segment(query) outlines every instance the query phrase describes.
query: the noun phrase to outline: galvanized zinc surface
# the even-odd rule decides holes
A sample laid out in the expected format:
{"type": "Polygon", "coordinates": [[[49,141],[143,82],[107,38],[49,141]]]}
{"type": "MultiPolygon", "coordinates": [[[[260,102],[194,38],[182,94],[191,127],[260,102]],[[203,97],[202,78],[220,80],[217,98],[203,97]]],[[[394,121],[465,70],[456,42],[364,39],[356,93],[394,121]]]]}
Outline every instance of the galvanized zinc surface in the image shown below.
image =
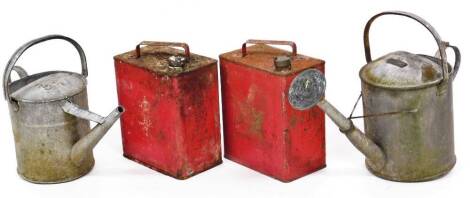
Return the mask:
{"type": "MultiPolygon", "coordinates": [[[[29,102],[43,102],[59,100],[75,95],[79,93],[85,88],[86,84],[86,80],[84,76],[75,73],[69,72],[58,72],[48,75],[44,76],[20,88],[11,94],[11,97],[18,101],[29,102]]],[[[23,80],[27,80],[25,77],[22,81],[23,80]]]]}
{"type": "Polygon", "coordinates": [[[246,66],[251,67],[272,73],[278,75],[287,75],[295,73],[311,67],[312,65],[316,65],[323,64],[325,61],[298,54],[292,59],[291,64],[291,70],[275,70],[274,59],[279,56],[291,56],[290,52],[264,44],[258,44],[247,47],[247,55],[243,58],[241,50],[236,50],[226,53],[220,55],[220,58],[246,66]]]}
{"type": "Polygon", "coordinates": [[[396,51],[398,52],[393,52],[373,61],[362,68],[360,72],[360,76],[362,80],[370,84],[382,87],[391,88],[408,88],[432,85],[440,82],[443,78],[441,65],[437,62],[435,62],[424,56],[402,51],[396,51]]]}
{"type": "Polygon", "coordinates": [[[169,62],[169,58],[174,55],[179,55],[184,56],[184,52],[180,50],[169,47],[153,46],[147,46],[141,48],[141,55],[138,59],[135,51],[131,51],[118,55],[114,57],[116,60],[141,67],[157,73],[163,75],[167,75],[174,76],[191,71],[196,70],[202,67],[208,66],[217,62],[217,60],[203,56],[191,53],[190,60],[184,65],[183,70],[178,68],[170,67],[169,62]]]}

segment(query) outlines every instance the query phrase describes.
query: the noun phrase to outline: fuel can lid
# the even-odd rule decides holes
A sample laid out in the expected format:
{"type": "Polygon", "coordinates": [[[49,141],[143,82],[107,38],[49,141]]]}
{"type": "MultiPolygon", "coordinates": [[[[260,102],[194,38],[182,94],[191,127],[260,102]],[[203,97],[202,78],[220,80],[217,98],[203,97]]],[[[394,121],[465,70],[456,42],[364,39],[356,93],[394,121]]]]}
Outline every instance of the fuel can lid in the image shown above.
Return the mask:
{"type": "Polygon", "coordinates": [[[13,87],[18,85],[22,86],[12,91],[11,97],[15,100],[25,102],[47,102],[65,99],[80,93],[86,88],[86,78],[82,75],[70,72],[64,72],[56,72],[45,75],[34,75],[23,78],[19,80],[15,81],[13,87]]]}
{"type": "Polygon", "coordinates": [[[244,57],[241,49],[225,53],[220,55],[221,60],[229,61],[237,64],[252,68],[270,73],[276,75],[285,76],[294,74],[302,71],[309,68],[316,68],[322,70],[325,62],[322,60],[314,58],[299,54],[293,57],[291,52],[265,44],[255,44],[246,48],[246,54],[244,57]],[[279,69],[279,66],[285,66],[289,69],[279,69]]]}
{"type": "Polygon", "coordinates": [[[171,47],[163,46],[148,46],[140,48],[140,57],[137,57],[136,51],[131,51],[121,54],[115,56],[114,60],[124,62],[132,65],[146,69],[161,75],[174,76],[200,69],[201,68],[212,65],[216,66],[217,60],[196,54],[190,53],[189,59],[185,58],[183,50],[177,49],[171,47]]]}
{"type": "Polygon", "coordinates": [[[440,64],[440,60],[437,58],[424,55],[418,55],[403,51],[398,51],[390,53],[371,62],[362,67],[359,74],[362,81],[368,84],[378,87],[394,89],[405,89],[425,87],[437,84],[443,79],[443,72],[440,64]]]}

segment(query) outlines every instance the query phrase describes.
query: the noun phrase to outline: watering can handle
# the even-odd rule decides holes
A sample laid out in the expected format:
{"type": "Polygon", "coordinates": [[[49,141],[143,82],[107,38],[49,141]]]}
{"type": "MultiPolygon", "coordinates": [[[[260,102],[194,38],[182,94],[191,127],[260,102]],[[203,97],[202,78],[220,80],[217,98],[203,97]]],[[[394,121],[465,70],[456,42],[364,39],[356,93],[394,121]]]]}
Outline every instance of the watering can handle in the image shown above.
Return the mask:
{"type": "Polygon", "coordinates": [[[455,57],[455,61],[453,69],[451,76],[451,79],[454,80],[459,70],[460,66],[461,58],[461,54],[459,48],[455,46],[449,45],[446,46],[449,47],[454,51],[455,57]]]}
{"type": "MultiPolygon", "coordinates": [[[[20,79],[28,76],[28,75],[27,71],[23,68],[19,66],[14,66],[13,69],[13,71],[15,71],[19,77],[20,79]]],[[[12,82],[11,81],[11,76],[9,76],[8,83],[12,82]]]]}
{"type": "Polygon", "coordinates": [[[426,21],[420,17],[414,14],[406,12],[400,11],[387,11],[378,14],[369,19],[365,27],[363,36],[364,41],[365,55],[367,63],[370,63],[372,60],[370,51],[369,36],[369,31],[372,24],[374,20],[381,16],[386,15],[395,15],[404,16],[413,19],[423,25],[433,36],[438,45],[440,57],[441,57],[441,65],[443,73],[443,82],[447,82],[449,78],[449,73],[447,63],[446,49],[449,45],[448,43],[441,40],[441,38],[435,29],[426,21]]]}
{"type": "Polygon", "coordinates": [[[256,40],[250,39],[243,43],[241,51],[242,51],[242,57],[245,57],[247,54],[246,44],[262,44],[279,45],[287,45],[291,46],[292,50],[292,56],[296,56],[297,54],[297,47],[295,42],[289,41],[284,41],[266,40],[256,40]]]}
{"type": "Polygon", "coordinates": [[[5,99],[10,100],[9,86],[10,82],[9,83],[10,79],[11,72],[18,66],[14,66],[20,57],[26,50],[35,45],[42,42],[55,39],[61,39],[67,41],[73,45],[75,47],[79,54],[81,62],[82,70],[82,75],[86,77],[87,77],[88,74],[87,65],[85,54],[83,50],[79,44],[71,38],[60,35],[50,35],[35,39],[25,44],[18,49],[17,50],[12,56],[9,61],[6,67],[4,72],[3,81],[4,95],[5,99]]]}
{"type": "Polygon", "coordinates": [[[190,60],[190,52],[189,45],[185,43],[175,42],[165,42],[147,41],[143,41],[137,45],[135,50],[136,54],[136,58],[138,58],[141,56],[141,52],[140,48],[142,45],[151,46],[170,47],[180,47],[184,49],[185,56],[187,60],[190,60]]]}

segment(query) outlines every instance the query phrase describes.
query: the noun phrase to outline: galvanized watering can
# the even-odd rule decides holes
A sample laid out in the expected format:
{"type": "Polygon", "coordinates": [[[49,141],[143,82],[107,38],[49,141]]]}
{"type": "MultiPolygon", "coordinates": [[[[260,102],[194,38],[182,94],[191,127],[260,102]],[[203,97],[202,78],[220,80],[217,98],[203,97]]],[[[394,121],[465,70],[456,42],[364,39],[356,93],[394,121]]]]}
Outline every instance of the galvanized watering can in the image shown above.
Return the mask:
{"type": "Polygon", "coordinates": [[[18,49],[10,59],[4,73],[3,80],[4,95],[9,105],[17,157],[18,172],[25,180],[35,183],[59,183],[73,180],[82,176],[89,172],[94,164],[92,149],[121,115],[123,108],[118,107],[106,117],[102,117],[94,113],[88,111],[86,84],[87,68],[85,55],[78,43],[67,37],[59,35],[50,35],[30,41],[18,49]],[[63,71],[54,71],[44,72],[28,76],[25,70],[15,64],[22,54],[33,45],[53,39],[61,39],[69,42],[79,51],[82,67],[82,74],[63,71]],[[12,71],[16,71],[21,78],[11,83],[10,76],[12,71]],[[91,131],[89,121],[98,123],[91,131]]]}
{"type": "Polygon", "coordinates": [[[363,109],[364,115],[365,134],[355,127],[351,120],[352,114],[348,119],[323,98],[325,86],[325,79],[321,72],[313,69],[305,71],[297,76],[292,83],[289,92],[289,102],[294,108],[302,110],[316,105],[322,109],[348,138],[356,148],[366,156],[366,166],[373,174],[385,179],[397,181],[411,182],[431,180],[444,175],[452,169],[456,161],[454,152],[452,96],[452,82],[456,75],[460,64],[460,53],[458,48],[442,41],[440,37],[431,25],[421,18],[413,14],[399,11],[379,13],[371,18],[366,25],[364,33],[364,42],[367,64],[359,71],[362,84],[363,109]],[[371,25],[374,20],[382,15],[398,15],[408,17],[417,21],[426,27],[432,34],[437,42],[439,49],[439,57],[419,55],[401,51],[391,53],[372,61],[370,54],[368,34],[371,25]],[[446,61],[446,47],[453,48],[455,55],[454,69],[446,61]]]}

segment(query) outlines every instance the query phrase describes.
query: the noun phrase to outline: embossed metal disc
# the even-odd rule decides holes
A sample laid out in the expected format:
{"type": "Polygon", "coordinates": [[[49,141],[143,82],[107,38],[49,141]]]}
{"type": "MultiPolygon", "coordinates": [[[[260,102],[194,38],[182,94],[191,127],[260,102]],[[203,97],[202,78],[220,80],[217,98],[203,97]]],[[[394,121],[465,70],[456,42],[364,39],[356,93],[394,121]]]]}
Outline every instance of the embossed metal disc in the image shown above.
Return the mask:
{"type": "Polygon", "coordinates": [[[315,69],[309,69],[302,72],[297,76],[295,78],[290,85],[288,99],[290,104],[296,109],[300,110],[304,110],[312,107],[318,103],[323,97],[325,90],[326,85],[326,81],[324,76],[319,70],[315,69]]]}

